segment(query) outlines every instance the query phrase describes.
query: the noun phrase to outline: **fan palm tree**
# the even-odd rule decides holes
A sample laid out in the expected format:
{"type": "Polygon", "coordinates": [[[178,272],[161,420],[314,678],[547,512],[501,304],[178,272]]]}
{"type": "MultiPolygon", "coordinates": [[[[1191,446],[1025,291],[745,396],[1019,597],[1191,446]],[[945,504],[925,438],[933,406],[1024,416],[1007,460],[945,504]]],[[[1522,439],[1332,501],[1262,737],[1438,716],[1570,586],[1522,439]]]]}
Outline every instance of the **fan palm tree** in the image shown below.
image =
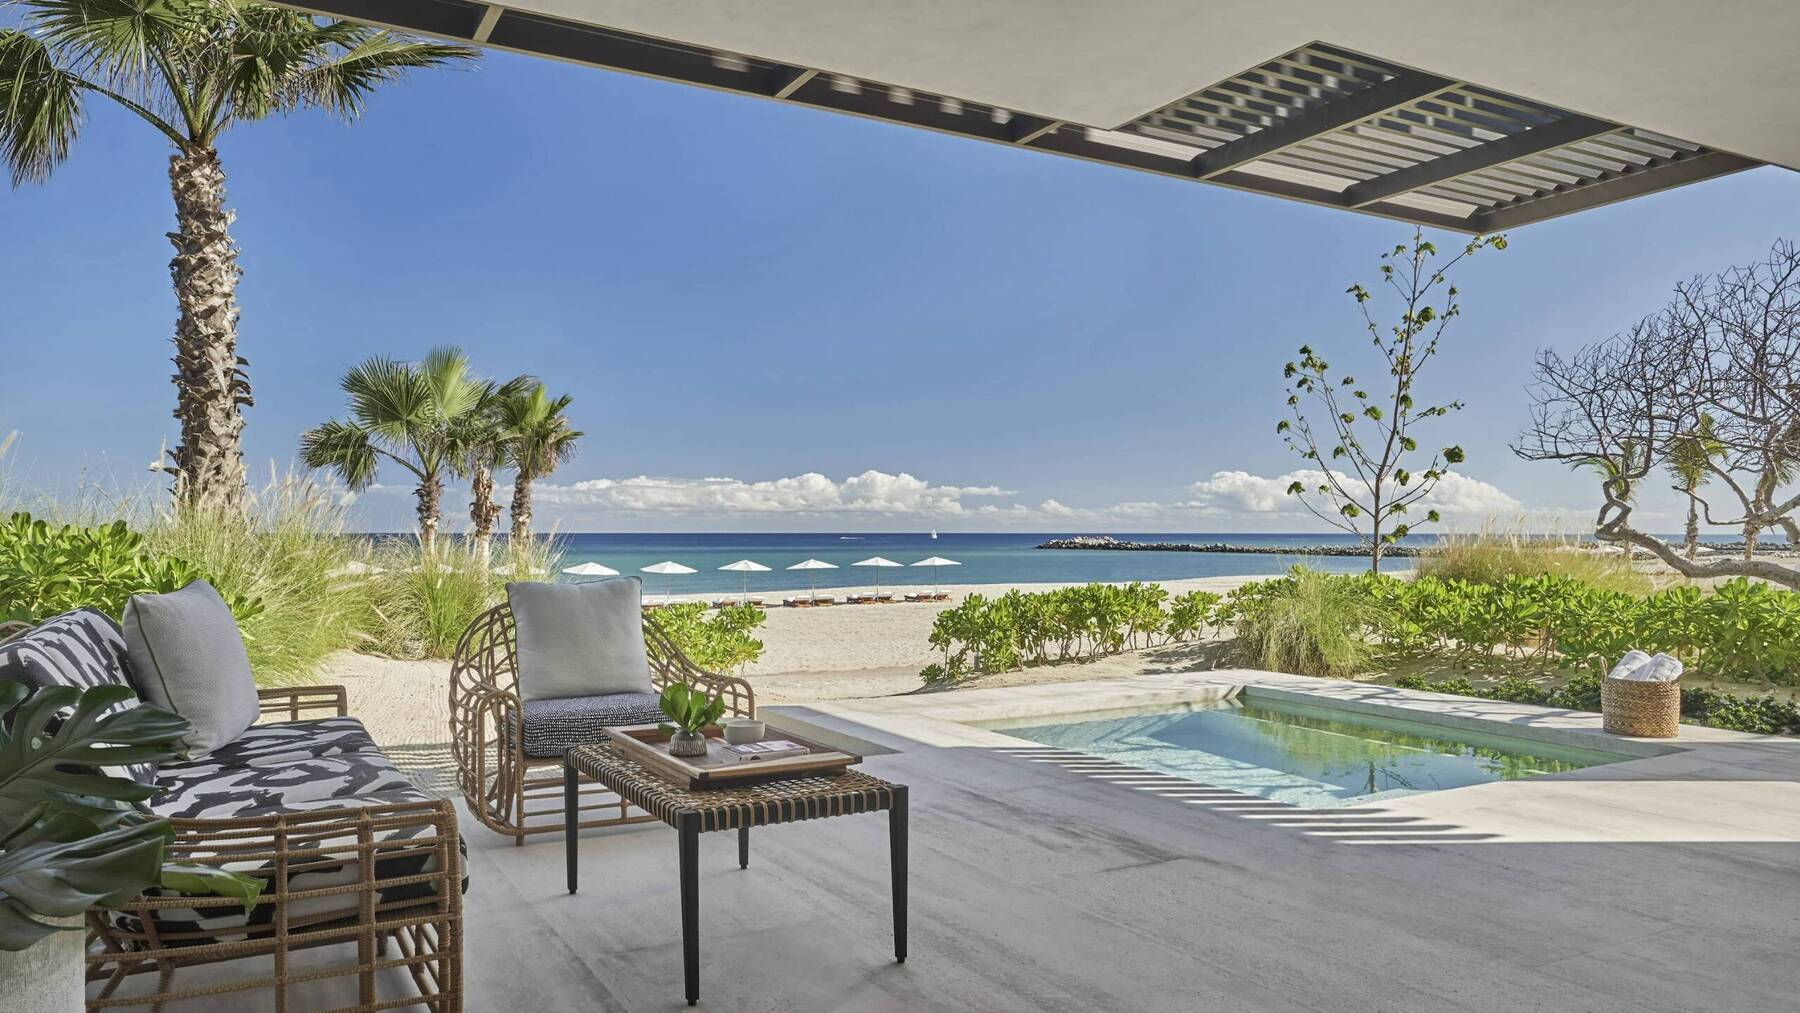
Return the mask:
{"type": "Polygon", "coordinates": [[[403,467],[416,478],[416,513],[422,552],[433,553],[440,520],[444,477],[460,470],[458,433],[470,425],[471,416],[494,402],[494,386],[471,373],[467,356],[460,349],[446,347],[433,350],[417,365],[378,356],[364,361],[346,374],[340,384],[349,398],[348,421],[331,420],[301,434],[300,458],[304,467],[333,470],[353,492],[365,490],[374,482],[383,458],[403,467]]]}
{"type": "Polygon", "coordinates": [[[1676,481],[1675,490],[1685,495],[1688,501],[1684,547],[1686,558],[1695,559],[1699,537],[1698,491],[1708,480],[1710,462],[1726,449],[1715,435],[1713,418],[1703,413],[1694,429],[1677,437],[1670,445],[1666,466],[1676,481]]]}
{"type": "Polygon", "coordinates": [[[245,477],[241,451],[242,409],[252,403],[246,360],[237,355],[237,249],[228,233],[235,214],[225,208],[225,175],[215,144],[233,125],[303,108],[320,108],[347,121],[359,117],[372,90],[411,71],[473,57],[476,49],[419,41],[378,29],[238,0],[0,0],[0,8],[22,11],[18,27],[0,28],[0,153],[16,187],[45,180],[69,156],[90,98],[115,102],[164,136],[175,149],[168,166],[178,229],[168,235],[176,250],[170,265],[179,312],[174,337],[180,443],[170,453],[177,500],[183,507],[238,507],[243,499],[245,477]]]}
{"type": "Polygon", "coordinates": [[[512,435],[501,409],[508,399],[527,393],[539,382],[533,377],[519,376],[501,385],[487,384],[479,403],[453,426],[450,434],[452,467],[456,474],[470,481],[471,553],[484,564],[489,560],[493,534],[501,509],[494,499],[494,471],[506,464],[508,443],[512,435]]]}
{"type": "Polygon", "coordinates": [[[559,465],[574,457],[577,442],[584,434],[571,428],[565,412],[573,400],[569,394],[550,399],[542,383],[535,383],[502,399],[500,410],[508,435],[505,446],[507,461],[516,471],[511,508],[511,543],[518,547],[529,537],[532,512],[532,484],[538,478],[550,475],[559,465]]]}

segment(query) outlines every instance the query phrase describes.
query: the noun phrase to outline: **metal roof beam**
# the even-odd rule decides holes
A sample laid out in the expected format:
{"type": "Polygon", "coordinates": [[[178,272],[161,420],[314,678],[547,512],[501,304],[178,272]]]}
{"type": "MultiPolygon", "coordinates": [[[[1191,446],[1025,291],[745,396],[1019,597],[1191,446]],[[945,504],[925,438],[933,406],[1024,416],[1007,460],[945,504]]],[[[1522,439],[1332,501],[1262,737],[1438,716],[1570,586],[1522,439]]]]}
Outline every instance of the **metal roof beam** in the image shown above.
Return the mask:
{"type": "Polygon", "coordinates": [[[1423,73],[1406,72],[1384,82],[1340,98],[1329,100],[1280,122],[1208,151],[1191,161],[1193,176],[1204,179],[1215,177],[1245,163],[1263,158],[1327,132],[1337,130],[1406,105],[1455,85],[1455,81],[1423,73]]]}
{"type": "Polygon", "coordinates": [[[1614,124],[1584,116],[1574,115],[1503,138],[1472,146],[1350,187],[1345,194],[1347,204],[1359,207],[1438,183],[1606,133],[1619,128],[1614,124]]]}

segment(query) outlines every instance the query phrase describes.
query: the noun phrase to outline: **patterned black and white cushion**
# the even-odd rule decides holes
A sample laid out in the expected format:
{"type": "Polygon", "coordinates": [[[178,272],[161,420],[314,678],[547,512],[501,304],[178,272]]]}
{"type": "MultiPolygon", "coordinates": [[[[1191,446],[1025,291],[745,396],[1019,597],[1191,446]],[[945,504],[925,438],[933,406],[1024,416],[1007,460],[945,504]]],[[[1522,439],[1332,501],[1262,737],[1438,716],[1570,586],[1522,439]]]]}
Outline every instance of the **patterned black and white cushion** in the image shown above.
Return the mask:
{"type": "Polygon", "coordinates": [[[259,766],[301,760],[342,756],[350,754],[380,754],[380,750],[358,719],[350,717],[328,718],[278,722],[254,725],[237,738],[201,758],[205,765],[231,766],[252,765],[259,766]]]}
{"type": "Polygon", "coordinates": [[[149,811],[161,817],[189,819],[223,819],[258,811],[318,801],[362,797],[412,786],[412,782],[379,751],[240,762],[217,762],[221,749],[197,760],[164,764],[156,780],[161,791],[149,801],[149,811]]]}
{"type": "Polygon", "coordinates": [[[559,757],[571,746],[605,741],[605,728],[626,725],[653,723],[664,720],[657,693],[620,693],[596,696],[530,700],[522,702],[522,727],[524,753],[533,757],[559,757]]]}
{"type": "MultiPolygon", "coordinates": [[[[55,685],[84,689],[105,685],[131,685],[127,675],[127,649],[120,627],[109,616],[92,609],[80,609],[51,618],[0,646],[0,681],[19,681],[37,690],[55,685]]],[[[105,772],[144,783],[154,781],[158,766],[151,761],[103,767],[105,772]]],[[[140,705],[135,698],[111,709],[119,711],[140,705]]]]}
{"type": "MultiPolygon", "coordinates": [[[[267,935],[274,910],[267,904],[257,906],[248,917],[239,906],[225,905],[199,909],[175,907],[160,909],[154,919],[161,935],[200,933],[182,937],[185,944],[209,940],[224,941],[267,935]]],[[[316,857],[290,855],[287,877],[289,892],[326,890],[359,882],[362,868],[354,856],[357,842],[354,832],[339,837],[322,840],[299,835],[295,839],[300,850],[314,852],[316,857]]],[[[409,784],[345,798],[324,798],[245,809],[233,815],[248,817],[427,801],[429,796],[409,784]]],[[[290,924],[327,922],[358,915],[360,895],[347,891],[293,899],[287,904],[290,924]]],[[[440,868],[435,849],[391,852],[376,861],[375,878],[393,880],[436,872],[440,868]]],[[[376,892],[381,903],[396,903],[430,896],[435,887],[429,883],[404,883],[381,888],[376,892]]],[[[376,832],[376,841],[405,841],[428,835],[430,825],[383,827],[376,832]]],[[[225,863],[225,867],[270,881],[277,875],[273,863],[250,860],[225,863]]],[[[141,920],[121,911],[113,916],[121,929],[131,933],[142,933],[141,920]]],[[[468,883],[466,861],[460,888],[466,893],[468,883]]],[[[466,843],[458,837],[459,851],[466,860],[466,843]]],[[[149,891],[150,896],[175,896],[167,891],[149,891]]]]}

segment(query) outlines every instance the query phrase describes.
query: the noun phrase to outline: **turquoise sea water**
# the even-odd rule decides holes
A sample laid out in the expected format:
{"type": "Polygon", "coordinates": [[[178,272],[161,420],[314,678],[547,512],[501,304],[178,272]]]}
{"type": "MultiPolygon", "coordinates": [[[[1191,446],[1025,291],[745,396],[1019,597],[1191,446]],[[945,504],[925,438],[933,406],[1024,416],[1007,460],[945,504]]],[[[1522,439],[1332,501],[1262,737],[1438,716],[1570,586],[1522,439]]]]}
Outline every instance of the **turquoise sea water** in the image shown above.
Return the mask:
{"type": "Polygon", "coordinates": [[[1172,713],[1062,720],[1054,724],[996,728],[1007,735],[1308,808],[1328,808],[1347,803],[1561,772],[1616,761],[1624,757],[1573,750],[1518,739],[1473,735],[1428,725],[1348,714],[1344,710],[1252,700],[1172,713]]]}
{"type": "MultiPolygon", "coordinates": [[[[852,563],[876,556],[907,564],[935,555],[957,560],[961,566],[939,568],[937,577],[945,584],[999,584],[1145,580],[1158,581],[1204,577],[1282,573],[1297,562],[1332,571],[1355,572],[1366,568],[1366,561],[1354,558],[1292,555],[1034,549],[1036,544],[1069,534],[984,534],[944,533],[934,540],[926,533],[810,534],[611,534],[580,533],[557,536],[565,567],[593,560],[625,573],[643,576],[651,593],[700,594],[740,590],[743,575],[716,569],[744,557],[774,568],[770,573],[750,573],[751,592],[804,589],[816,578],[818,587],[861,587],[875,583],[876,567],[853,567],[852,563]],[[667,559],[695,568],[699,573],[672,578],[639,573],[641,568],[667,559]],[[837,570],[789,571],[784,568],[810,557],[838,565],[837,570]]],[[[1351,544],[1343,536],[1294,534],[1286,535],[1172,533],[1123,535],[1131,540],[1285,546],[1308,544],[1351,544]]],[[[879,568],[883,587],[930,586],[931,567],[879,568]]],[[[1395,560],[1395,568],[1405,568],[1406,560],[1395,560]]]]}

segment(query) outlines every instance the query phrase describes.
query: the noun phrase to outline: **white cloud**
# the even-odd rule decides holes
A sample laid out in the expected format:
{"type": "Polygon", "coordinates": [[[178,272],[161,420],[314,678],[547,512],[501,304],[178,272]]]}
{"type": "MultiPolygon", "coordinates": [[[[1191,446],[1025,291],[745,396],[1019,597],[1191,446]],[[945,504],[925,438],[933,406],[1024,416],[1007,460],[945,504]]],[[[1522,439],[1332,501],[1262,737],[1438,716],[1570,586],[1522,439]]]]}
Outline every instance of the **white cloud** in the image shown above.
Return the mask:
{"type": "MultiPolygon", "coordinates": [[[[1286,491],[1293,482],[1300,482],[1309,492],[1319,485],[1324,476],[1320,470],[1304,469],[1273,477],[1259,476],[1243,471],[1221,471],[1191,487],[1198,504],[1229,513],[1259,514],[1280,513],[1304,513],[1304,506],[1286,491]]],[[[1494,485],[1451,471],[1412,509],[1415,514],[1435,509],[1446,517],[1477,521],[1492,517],[1524,514],[1526,507],[1519,501],[1494,485]]],[[[1337,479],[1351,489],[1361,486],[1356,479],[1341,472],[1334,472],[1337,479]]]]}
{"type": "Polygon", "coordinates": [[[641,476],[623,479],[591,479],[568,484],[540,483],[536,488],[543,503],[572,508],[589,508],[633,514],[716,514],[753,513],[833,514],[854,513],[932,517],[956,517],[970,512],[965,499],[1012,496],[1014,492],[994,486],[939,486],[905,473],[891,474],[872,469],[837,481],[817,472],[770,480],[748,481],[725,477],[679,478],[641,476]]]}

